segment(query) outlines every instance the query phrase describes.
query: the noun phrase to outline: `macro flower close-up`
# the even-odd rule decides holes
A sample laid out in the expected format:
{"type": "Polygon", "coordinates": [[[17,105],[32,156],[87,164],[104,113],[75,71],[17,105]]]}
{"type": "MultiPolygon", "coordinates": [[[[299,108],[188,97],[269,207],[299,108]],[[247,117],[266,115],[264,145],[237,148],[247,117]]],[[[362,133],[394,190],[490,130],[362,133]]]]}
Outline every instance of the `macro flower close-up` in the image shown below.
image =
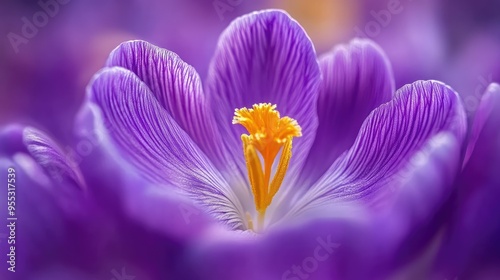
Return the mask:
{"type": "MultiPolygon", "coordinates": [[[[449,2],[352,1],[332,0],[306,4],[299,1],[215,1],[203,4],[193,0],[121,4],[106,0],[99,11],[92,3],[40,0],[38,15],[22,18],[22,27],[7,33],[8,45],[0,53],[8,61],[1,68],[0,165],[5,187],[0,196],[4,229],[0,230],[1,279],[126,279],[219,279],[256,280],[279,279],[498,279],[500,275],[500,129],[500,62],[498,53],[500,17],[479,8],[469,13],[485,15],[485,19],[461,34],[450,19],[455,13],[468,15],[467,5],[451,8],[449,2]],[[41,49],[52,50],[48,58],[39,57],[41,49]],[[92,26],[82,26],[83,19],[95,19],[92,26]],[[54,59],[54,51],[72,60],[54,59]],[[46,12],[47,24],[41,25],[40,20],[46,12]],[[163,9],[174,18],[162,18],[163,9]],[[25,35],[36,28],[32,39],[25,35]]],[[[1,4],[12,11],[31,13],[32,5],[1,4]]],[[[15,18],[5,17],[4,27],[14,26],[15,18]]]]}

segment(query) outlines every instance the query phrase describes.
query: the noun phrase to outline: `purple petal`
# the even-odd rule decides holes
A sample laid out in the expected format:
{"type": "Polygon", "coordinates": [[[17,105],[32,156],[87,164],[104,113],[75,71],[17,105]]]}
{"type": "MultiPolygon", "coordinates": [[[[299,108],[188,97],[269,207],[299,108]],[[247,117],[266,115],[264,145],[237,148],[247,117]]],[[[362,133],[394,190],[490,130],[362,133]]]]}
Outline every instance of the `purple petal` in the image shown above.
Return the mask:
{"type": "Polygon", "coordinates": [[[466,165],[474,150],[476,143],[485,124],[488,119],[492,113],[493,109],[496,104],[496,100],[499,90],[499,84],[490,84],[482,98],[476,113],[473,120],[472,125],[470,129],[469,140],[466,151],[463,165],[466,165]]]}
{"type": "MultiPolygon", "coordinates": [[[[86,178],[89,182],[90,191],[85,193],[78,190],[66,182],[42,184],[39,176],[31,176],[33,166],[37,165],[33,158],[25,154],[25,159],[16,155],[11,158],[0,156],[0,174],[7,179],[8,168],[15,168],[16,188],[16,214],[18,218],[16,222],[16,274],[21,279],[107,279],[113,277],[113,270],[120,270],[125,266],[128,273],[142,279],[181,279],[181,276],[176,276],[181,258],[189,241],[203,235],[212,222],[194,205],[174,193],[157,194],[150,191],[154,186],[136,176],[111,157],[97,157],[97,153],[93,153],[81,163],[86,178]],[[62,198],[61,189],[71,192],[72,196],[62,198]],[[80,210],[76,216],[68,206],[80,210]]],[[[0,279],[9,279],[12,274],[6,269],[0,272],[0,279]]],[[[9,244],[0,238],[0,248],[7,253],[9,244]]],[[[1,201],[7,201],[7,192],[0,192],[1,201]]],[[[0,217],[6,220],[8,212],[3,210],[0,217]]],[[[6,253],[0,260],[6,262],[8,257],[6,253]]],[[[105,151],[108,147],[104,146],[99,147],[105,151]]]]}
{"type": "Polygon", "coordinates": [[[383,103],[387,102],[391,99],[394,92],[394,81],[392,69],[383,51],[372,41],[365,39],[355,39],[347,45],[339,45],[330,53],[320,58],[320,67],[323,79],[320,85],[318,104],[318,117],[319,123],[315,140],[307,159],[302,176],[302,185],[311,186],[331,165],[344,151],[348,150],[353,143],[363,122],[371,111],[383,103]]]}
{"type": "Polygon", "coordinates": [[[496,84],[491,84],[483,96],[476,115],[472,135],[473,143],[474,147],[469,149],[469,160],[457,181],[458,196],[447,233],[443,238],[444,242],[438,260],[438,269],[447,275],[453,275],[463,278],[476,279],[477,275],[487,271],[488,266],[498,267],[498,261],[500,257],[500,243],[498,239],[500,232],[500,176],[499,172],[500,162],[500,131],[498,127],[500,120],[500,86],[496,84]]]}
{"type": "MultiPolygon", "coordinates": [[[[414,265],[423,255],[428,254],[428,250],[437,235],[442,228],[442,220],[439,214],[455,189],[453,183],[460,168],[461,146],[454,135],[448,132],[442,132],[431,138],[410,161],[414,163],[406,167],[397,189],[393,189],[394,199],[386,201],[385,209],[372,220],[380,235],[385,238],[385,249],[391,260],[387,263],[388,271],[392,274],[400,275],[400,277],[383,277],[387,279],[397,279],[401,277],[410,279],[434,279],[427,275],[414,271],[414,265]]],[[[395,188],[394,184],[388,186],[395,188]]]]}
{"type": "Polygon", "coordinates": [[[116,146],[115,156],[126,160],[144,177],[157,184],[164,186],[175,186],[177,190],[187,194],[206,207],[214,215],[233,227],[238,227],[242,216],[240,203],[233,191],[209,160],[190,138],[164,109],[154,97],[148,87],[131,72],[123,68],[116,67],[105,69],[96,75],[89,89],[89,107],[94,115],[94,123],[98,126],[105,126],[104,134],[109,134],[111,142],[107,143],[109,150],[116,146]]]}
{"type": "MultiPolygon", "coordinates": [[[[418,165],[423,146],[439,133],[448,132],[461,145],[466,129],[466,117],[458,95],[450,88],[438,82],[432,81],[419,81],[409,85],[405,86],[398,91],[394,99],[373,111],[363,124],[359,134],[352,148],[334,163],[325,176],[318,181],[302,199],[298,206],[303,208],[330,204],[336,201],[353,201],[362,202],[366,205],[377,205],[388,195],[395,193],[401,185],[406,184],[406,174],[411,172],[418,165]]],[[[456,163],[451,160],[447,163],[452,166],[456,163]]]]}
{"type": "MultiPolygon", "coordinates": [[[[151,183],[135,172],[130,167],[122,158],[117,158],[110,154],[109,146],[105,142],[96,146],[95,151],[82,161],[81,168],[84,175],[87,179],[91,193],[96,194],[94,198],[104,211],[112,213],[116,212],[132,222],[140,224],[143,229],[160,232],[166,237],[178,240],[188,240],[203,234],[204,230],[211,225],[216,225],[213,219],[204,213],[202,208],[192,200],[171,190],[177,186],[161,187],[155,183],[151,183]]],[[[84,140],[86,135],[81,135],[84,140]]]]}
{"type": "Polygon", "coordinates": [[[156,46],[144,41],[129,41],[122,44],[111,53],[107,63],[109,67],[118,66],[128,69],[137,75],[149,88],[160,104],[172,117],[177,123],[210,158],[218,166],[222,165],[223,158],[220,149],[221,138],[218,133],[212,112],[205,98],[199,76],[195,69],[183,61],[174,53],[156,46]]]}
{"type": "Polygon", "coordinates": [[[242,127],[231,124],[235,109],[244,107],[248,108],[257,103],[270,103],[277,104],[277,108],[282,116],[288,116],[297,120],[302,129],[303,136],[294,140],[293,147],[293,153],[288,174],[295,175],[300,167],[312,143],[317,125],[316,107],[317,97],[317,88],[320,78],[319,68],[317,63],[314,49],[311,42],[299,24],[282,11],[269,10],[261,12],[256,12],[236,19],[221,36],[218,46],[210,67],[206,88],[212,103],[220,129],[225,141],[224,145],[235,158],[237,165],[235,169],[240,171],[241,176],[246,177],[246,170],[242,151],[241,134],[247,133],[242,127]]]}
{"type": "MultiPolygon", "coordinates": [[[[10,252],[10,245],[16,245],[16,273],[17,279],[37,279],[27,277],[38,268],[43,267],[54,258],[54,252],[60,248],[67,237],[74,237],[75,226],[71,221],[76,217],[89,216],[93,209],[88,208],[83,198],[86,193],[74,187],[74,182],[67,180],[60,182],[53,182],[46,176],[42,166],[39,166],[35,159],[24,152],[19,151],[11,156],[0,156],[0,173],[2,177],[10,179],[10,186],[6,186],[5,192],[0,193],[0,200],[7,202],[7,196],[9,196],[9,205],[15,207],[12,217],[7,210],[1,212],[0,217],[7,221],[7,217],[18,219],[14,221],[16,226],[15,244],[8,244],[4,236],[0,236],[0,249],[6,252],[10,252]],[[12,188],[7,193],[7,187],[12,188]]],[[[0,274],[8,273],[9,277],[0,276],[1,279],[11,279],[12,273],[5,268],[0,274]]],[[[66,244],[67,248],[75,248],[83,243],[66,244]]],[[[1,259],[5,264],[9,258],[6,253],[1,259]]],[[[44,160],[49,158],[42,155],[37,155],[44,160]]],[[[54,164],[59,164],[57,159],[54,164]]],[[[45,165],[51,164],[46,161],[45,165]]],[[[89,247],[89,243],[84,246],[89,247]]]]}
{"type": "Polygon", "coordinates": [[[57,182],[61,183],[65,181],[82,189],[86,189],[86,184],[80,171],[78,165],[68,152],[64,152],[63,149],[48,136],[40,131],[33,128],[28,127],[23,130],[23,141],[29,153],[40,166],[44,168],[44,169],[51,178],[57,182]]]}
{"type": "MultiPolygon", "coordinates": [[[[195,249],[194,254],[197,258],[191,258],[186,266],[191,268],[193,279],[239,279],[243,280],[258,279],[394,279],[390,273],[401,270],[401,263],[394,263],[393,259],[402,244],[400,223],[405,221],[399,220],[395,223],[390,217],[380,215],[363,220],[334,218],[309,221],[295,226],[278,228],[257,238],[245,238],[245,236],[227,236],[215,234],[195,249]]],[[[411,232],[404,228],[407,237],[411,232]]],[[[431,180],[421,183],[429,183],[433,186],[433,182],[431,180]]],[[[442,174],[436,173],[439,179],[442,174]]]]}
{"type": "Polygon", "coordinates": [[[428,140],[425,144],[413,157],[403,171],[398,174],[400,182],[396,185],[392,183],[391,187],[401,187],[397,189],[390,190],[397,194],[393,203],[388,203],[387,213],[394,224],[398,221],[400,230],[406,234],[411,233],[412,227],[419,223],[428,222],[428,218],[439,209],[454,190],[453,183],[457,173],[460,169],[461,145],[457,140],[456,136],[448,132],[441,132],[428,140]]]}

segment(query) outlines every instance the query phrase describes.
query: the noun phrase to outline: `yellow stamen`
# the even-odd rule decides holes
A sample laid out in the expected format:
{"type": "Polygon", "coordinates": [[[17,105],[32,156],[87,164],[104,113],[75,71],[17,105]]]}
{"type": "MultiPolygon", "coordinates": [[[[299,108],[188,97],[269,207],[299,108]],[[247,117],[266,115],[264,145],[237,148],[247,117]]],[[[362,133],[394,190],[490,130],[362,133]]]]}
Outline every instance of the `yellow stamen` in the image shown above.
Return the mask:
{"type": "Polygon", "coordinates": [[[278,191],[284,179],[292,154],[292,137],[301,137],[301,129],[296,120],[288,117],[281,118],[279,113],[276,109],[276,105],[272,105],[268,103],[255,104],[251,109],[244,108],[235,110],[235,115],[233,120],[233,124],[240,124],[248,130],[249,135],[243,134],[241,137],[243,144],[243,149],[248,171],[248,175],[254,198],[255,205],[258,215],[258,227],[262,229],[265,213],[267,208],[271,203],[273,198],[278,191]],[[272,167],[280,150],[281,154],[274,176],[271,181],[272,167]],[[262,156],[263,163],[261,163],[258,153],[262,156]]]}

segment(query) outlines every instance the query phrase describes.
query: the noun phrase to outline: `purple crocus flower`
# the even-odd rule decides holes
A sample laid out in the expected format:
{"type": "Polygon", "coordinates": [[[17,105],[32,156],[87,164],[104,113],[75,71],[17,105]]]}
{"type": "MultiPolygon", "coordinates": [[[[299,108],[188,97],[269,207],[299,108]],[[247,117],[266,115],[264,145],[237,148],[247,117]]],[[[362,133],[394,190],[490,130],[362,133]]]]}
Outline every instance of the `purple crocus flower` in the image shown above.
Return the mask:
{"type": "MultiPolygon", "coordinates": [[[[194,262],[193,266],[219,267],[225,258],[246,252],[241,258],[248,260],[266,248],[269,253],[251,268],[243,267],[237,272],[217,269],[201,270],[215,278],[263,279],[268,275],[297,277],[298,270],[288,267],[295,263],[302,263],[307,251],[314,251],[316,239],[324,235],[328,244],[334,233],[338,233],[336,243],[370,248],[366,241],[355,244],[362,236],[354,229],[361,223],[366,230],[383,225],[387,230],[380,239],[392,244],[378,251],[381,259],[419,223],[427,220],[451,192],[451,180],[460,166],[460,151],[466,128],[465,114],[457,94],[447,86],[435,81],[420,81],[402,88],[395,93],[390,66],[378,47],[366,40],[355,40],[348,45],[338,47],[318,62],[311,42],[300,26],[285,13],[278,11],[264,11],[238,18],[222,35],[203,88],[196,71],[174,54],[142,41],[125,42],[111,54],[106,68],[96,75],[89,88],[88,99],[81,116],[82,123],[101,130],[112,156],[126,160],[128,166],[164,191],[181,193],[189,197],[224,227],[223,234],[242,238],[237,231],[264,233],[254,247],[245,242],[233,244],[231,240],[218,240],[219,246],[198,248],[200,256],[212,256],[210,264],[194,262]],[[301,222],[315,223],[314,228],[290,234],[291,226],[301,222]],[[307,241],[290,251],[277,249],[295,242],[298,236],[307,241]],[[424,160],[425,164],[413,164],[416,159],[424,160]],[[272,267],[264,261],[275,260],[272,267]]],[[[342,274],[344,268],[327,266],[314,268],[318,275],[342,274]]]]}
{"type": "Polygon", "coordinates": [[[355,41],[348,47],[341,47],[322,59],[319,66],[311,43],[299,25],[282,12],[269,11],[246,16],[235,21],[222,36],[204,90],[195,71],[174,54],[140,41],[124,43],[111,54],[106,68],[95,77],[90,87],[87,105],[99,122],[108,122],[114,129],[107,132],[119,152],[137,170],[152,181],[162,185],[170,185],[192,197],[229,228],[245,230],[265,211],[267,218],[261,221],[266,227],[288,216],[298,217],[306,211],[356,202],[371,205],[383,196],[380,188],[403,168],[405,157],[410,157],[435,135],[462,141],[465,122],[460,101],[452,90],[436,82],[419,82],[401,89],[391,101],[393,82],[389,66],[377,47],[366,41],[355,41]],[[361,133],[355,138],[361,123],[371,110],[387,101],[391,102],[374,111],[361,128],[361,133]],[[414,124],[406,129],[404,123],[388,123],[404,118],[414,124]],[[345,92],[352,95],[352,85],[359,87],[357,96],[341,96],[345,92]],[[397,144],[406,146],[391,151],[388,146],[397,144]],[[359,66],[373,74],[356,73],[359,66]],[[355,103],[357,98],[364,98],[364,102],[355,103]],[[367,81],[356,81],[366,76],[367,81]],[[345,123],[352,121],[354,128],[345,123]],[[384,122],[388,125],[384,133],[384,122]]]}
{"type": "MultiPolygon", "coordinates": [[[[87,187],[94,193],[110,191],[124,201],[126,213],[139,223],[166,236],[174,236],[182,249],[170,251],[164,275],[174,275],[182,269],[182,279],[340,279],[385,278],[401,265],[398,249],[413,235],[426,230],[432,217],[451,194],[453,179],[462,166],[461,153],[467,128],[465,113],[458,95],[449,87],[437,81],[419,81],[395,91],[391,67],[379,47],[368,40],[354,40],[317,60],[312,43],[297,22],[281,11],[262,11],[238,18],[222,35],[203,88],[196,72],[175,54],[142,41],[126,42],[113,51],[105,68],[96,75],[89,87],[87,99],[79,118],[78,133],[99,132],[99,150],[103,155],[100,168],[83,163],[82,177],[48,138],[25,132],[23,137],[29,153],[46,169],[55,163],[75,186],[87,187]],[[126,184],[123,173],[115,186],[108,180],[101,191],[93,182],[103,177],[103,170],[112,170],[110,162],[129,173],[131,183],[126,184]],[[186,198],[197,206],[184,207],[186,198]],[[179,217],[188,218],[180,224],[179,217]],[[166,193],[170,199],[160,198],[166,193]]],[[[404,256],[416,252],[416,248],[405,247],[404,256]]],[[[411,239],[416,247],[421,243],[411,239]]]]}

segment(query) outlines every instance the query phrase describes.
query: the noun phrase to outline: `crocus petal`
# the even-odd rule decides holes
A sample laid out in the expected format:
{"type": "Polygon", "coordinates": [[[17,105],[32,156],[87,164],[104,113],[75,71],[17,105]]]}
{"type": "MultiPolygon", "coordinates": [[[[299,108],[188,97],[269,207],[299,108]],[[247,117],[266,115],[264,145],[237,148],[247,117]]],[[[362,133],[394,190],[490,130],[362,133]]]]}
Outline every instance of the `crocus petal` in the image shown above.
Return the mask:
{"type": "Polygon", "coordinates": [[[467,147],[463,164],[465,167],[476,146],[476,143],[479,137],[484,125],[491,115],[493,110],[496,105],[496,99],[500,91],[498,84],[491,84],[487,89],[481,100],[476,113],[474,116],[470,130],[469,137],[469,141],[467,147]]]}
{"type": "Polygon", "coordinates": [[[353,143],[363,122],[371,111],[383,103],[387,102],[391,99],[395,89],[393,74],[390,64],[381,48],[369,39],[355,39],[347,45],[339,45],[330,53],[320,58],[320,67],[323,78],[319,88],[318,107],[318,117],[319,123],[315,140],[301,175],[306,177],[300,182],[307,186],[311,186],[332,164],[344,151],[348,150],[353,143]]]}
{"type": "Polygon", "coordinates": [[[294,207],[298,209],[329,204],[342,201],[362,201],[367,205],[377,204],[379,199],[399,188],[405,180],[401,180],[401,176],[407,168],[412,169],[416,164],[410,161],[421,151],[424,144],[435,135],[442,132],[449,132],[461,145],[466,129],[466,116],[458,95],[450,88],[438,82],[432,81],[418,81],[399,90],[392,101],[374,110],[363,124],[359,134],[352,148],[334,163],[326,175],[319,180],[294,207]]]}
{"type": "Polygon", "coordinates": [[[61,147],[48,136],[39,130],[30,127],[26,127],[23,132],[23,141],[28,151],[40,166],[42,166],[49,176],[54,180],[60,183],[63,181],[67,181],[71,184],[82,189],[86,189],[86,185],[77,164],[68,152],[64,152],[61,147]]]}
{"type": "Polygon", "coordinates": [[[75,160],[72,150],[64,151],[61,146],[54,141],[46,134],[34,128],[18,124],[12,124],[5,127],[0,130],[0,140],[2,144],[0,151],[0,155],[13,158],[24,163],[28,167],[25,172],[32,177],[37,178],[37,182],[42,185],[48,185],[49,180],[53,180],[60,184],[69,184],[81,190],[86,189],[86,184],[75,160]]]}
{"type": "Polygon", "coordinates": [[[225,146],[234,157],[236,162],[235,171],[239,170],[241,175],[246,179],[246,171],[240,136],[246,132],[242,127],[231,124],[235,109],[245,107],[250,108],[253,104],[262,103],[271,103],[277,105],[277,110],[284,116],[288,116],[297,120],[302,129],[303,136],[293,140],[293,155],[286,180],[297,174],[313,141],[317,125],[316,107],[317,97],[317,88],[320,78],[319,69],[314,49],[310,40],[297,22],[292,19],[283,11],[268,10],[251,14],[236,19],[221,36],[217,50],[210,65],[206,88],[224,140],[225,146]]]}
{"type": "MultiPolygon", "coordinates": [[[[4,177],[10,179],[5,192],[0,193],[0,200],[9,201],[9,205],[14,207],[12,212],[4,211],[0,215],[5,220],[10,217],[9,223],[15,223],[15,244],[2,239],[7,236],[0,236],[0,246],[3,251],[10,252],[9,248],[12,244],[16,247],[15,251],[16,257],[15,261],[16,279],[36,279],[36,277],[31,278],[31,273],[50,262],[54,257],[54,251],[60,249],[67,236],[75,237],[75,227],[71,220],[76,216],[90,215],[92,209],[87,206],[83,198],[85,193],[81,189],[75,188],[74,183],[68,180],[53,182],[46,174],[43,166],[38,165],[35,158],[31,157],[27,151],[18,151],[10,156],[0,156],[0,174],[4,177]]],[[[6,269],[0,272],[0,279],[11,279],[13,273],[6,269]],[[7,276],[2,276],[5,271],[7,276]]],[[[67,248],[74,249],[84,243],[66,243],[67,248]]],[[[6,253],[1,259],[5,263],[10,259],[6,253]]],[[[58,158],[54,164],[60,164],[58,158]]],[[[44,161],[49,158],[41,156],[44,161]]],[[[89,248],[88,244],[83,247],[89,248]]],[[[21,138],[19,143],[23,144],[21,138]]]]}
{"type": "MultiPolygon", "coordinates": [[[[252,238],[222,236],[217,233],[207,237],[194,248],[192,255],[197,256],[189,258],[186,267],[192,268],[189,279],[240,279],[244,280],[258,279],[392,279],[390,273],[398,271],[400,263],[393,263],[392,259],[402,243],[403,231],[407,237],[409,232],[404,220],[399,220],[403,215],[398,216],[396,221],[385,215],[377,215],[366,219],[336,218],[308,220],[302,223],[275,228],[264,235],[252,238]]],[[[430,154],[438,153],[440,157],[446,157],[447,148],[436,147],[430,154]]],[[[424,188],[436,186],[431,179],[419,182],[427,184],[424,188]]],[[[443,174],[435,171],[433,179],[443,179],[443,174]]],[[[456,141],[452,141],[451,145],[445,145],[459,151],[456,141]]],[[[420,166],[422,172],[428,167],[420,166]]],[[[416,183],[410,188],[419,187],[416,183]]],[[[446,180],[450,179],[446,173],[446,180]]]]}
{"type": "Polygon", "coordinates": [[[393,216],[405,217],[398,219],[408,225],[413,220],[421,220],[436,210],[436,205],[440,205],[443,201],[452,191],[451,187],[456,174],[460,167],[461,146],[457,139],[452,133],[446,132],[442,132],[430,138],[420,150],[409,161],[406,170],[401,170],[399,174],[401,180],[401,186],[400,190],[395,190],[398,194],[396,201],[391,207],[395,210],[393,216]]]}
{"type": "Polygon", "coordinates": [[[176,186],[175,190],[188,194],[199,203],[207,207],[208,211],[222,221],[233,227],[240,227],[242,214],[240,203],[233,191],[212,164],[186,133],[161,106],[149,89],[138,77],[128,70],[118,67],[105,69],[97,74],[89,88],[89,107],[84,107],[82,115],[89,108],[95,118],[94,123],[98,126],[105,126],[103,134],[109,135],[109,149],[116,145],[116,152],[122,154],[127,161],[146,178],[155,183],[165,186],[176,186]]]}
{"type": "MultiPolygon", "coordinates": [[[[342,260],[352,254],[361,249],[365,255],[370,252],[365,249],[371,247],[376,243],[367,242],[373,235],[359,238],[366,225],[350,220],[311,221],[298,227],[285,228],[254,238],[235,237],[231,238],[218,238],[215,234],[193,249],[193,254],[197,258],[190,258],[186,267],[192,267],[189,279],[217,279],[222,280],[239,279],[244,280],[261,279],[364,279],[362,278],[343,278],[341,272],[348,263],[342,260]]],[[[358,258],[356,264],[365,266],[358,258]]]]}
{"type": "Polygon", "coordinates": [[[109,67],[117,66],[125,68],[136,74],[149,88],[160,104],[172,117],[177,123],[210,158],[217,166],[221,166],[223,159],[220,153],[221,140],[210,108],[204,95],[199,76],[195,69],[183,61],[174,53],[156,46],[144,41],[129,41],[122,44],[111,53],[107,63],[109,67]]]}
{"type": "Polygon", "coordinates": [[[500,195],[500,175],[498,171],[500,166],[500,131],[498,127],[500,120],[500,85],[491,83],[483,96],[476,115],[472,133],[476,134],[473,148],[468,149],[471,151],[468,162],[457,180],[458,196],[451,219],[450,225],[443,239],[444,243],[437,258],[436,266],[443,275],[470,279],[495,279],[499,276],[489,278],[479,278],[478,275],[487,271],[488,266],[497,267],[500,256],[498,249],[500,245],[498,238],[500,231],[500,204],[498,203],[500,195]]]}
{"type": "MultiPolygon", "coordinates": [[[[80,161],[83,173],[88,182],[89,192],[83,192],[68,181],[57,182],[49,179],[48,185],[43,179],[43,170],[36,158],[24,152],[17,152],[11,157],[0,156],[0,173],[6,178],[15,178],[10,183],[15,186],[16,208],[16,274],[21,279],[106,279],[124,273],[124,266],[128,275],[144,279],[183,279],[178,275],[179,256],[183,254],[187,241],[203,234],[208,225],[208,221],[214,222],[207,217],[194,205],[172,192],[166,192],[160,195],[149,192],[154,186],[140,178],[111,156],[101,157],[109,148],[102,144],[80,161]],[[70,192],[71,196],[61,197],[61,191],[70,192]]],[[[12,272],[6,269],[0,272],[1,279],[11,279],[12,272]]],[[[0,248],[8,253],[10,245],[0,237],[0,248]]],[[[8,192],[0,192],[0,199],[7,201],[8,192]]],[[[8,212],[3,210],[0,217],[7,221],[8,212]]],[[[6,253],[1,259],[6,263],[9,257],[6,253]]],[[[57,158],[53,164],[59,164],[57,158]]]]}

